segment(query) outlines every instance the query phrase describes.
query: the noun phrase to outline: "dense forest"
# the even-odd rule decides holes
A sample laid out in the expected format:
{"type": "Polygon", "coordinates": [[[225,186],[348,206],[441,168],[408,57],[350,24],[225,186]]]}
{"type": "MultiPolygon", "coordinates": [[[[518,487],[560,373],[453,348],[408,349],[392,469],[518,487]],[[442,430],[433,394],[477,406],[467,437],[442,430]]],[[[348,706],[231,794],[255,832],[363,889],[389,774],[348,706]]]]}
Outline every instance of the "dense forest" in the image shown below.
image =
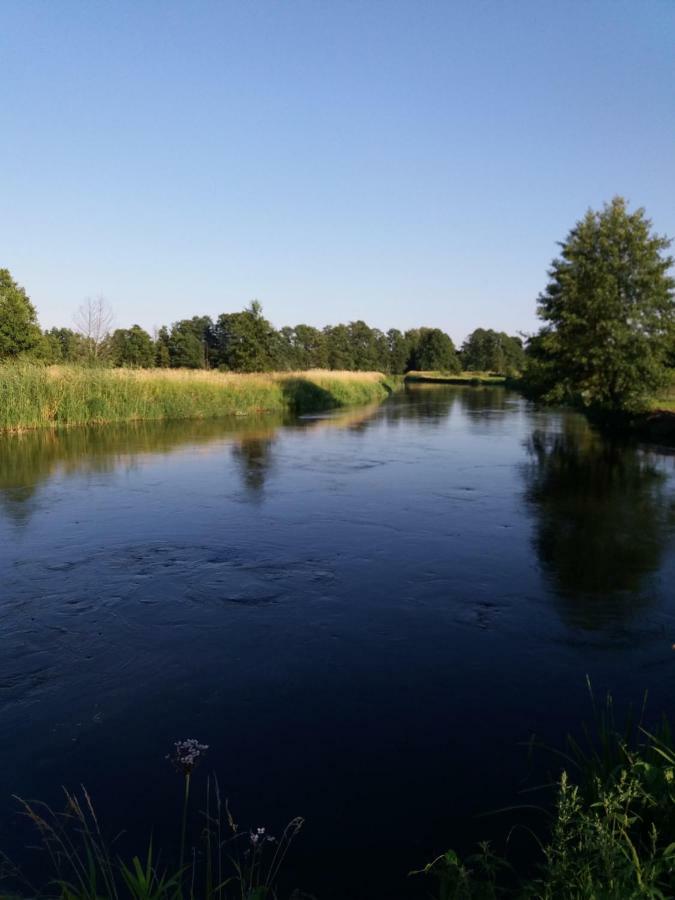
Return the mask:
{"type": "Polygon", "coordinates": [[[138,325],[112,330],[112,312],[103,299],[86,301],[75,314],[76,329],[64,327],[41,331],[37,322],[37,313],[25,291],[13,280],[7,268],[0,271],[0,359],[27,358],[51,363],[85,363],[115,366],[214,369],[243,372],[266,371],[294,371],[314,368],[399,374],[412,370],[435,370],[452,373],[466,370],[514,373],[523,368],[524,351],[521,339],[488,329],[476,328],[458,351],[449,335],[440,329],[423,327],[402,332],[393,328],[385,333],[360,321],[319,328],[304,324],[277,329],[264,317],[261,304],[254,300],[244,311],[220,314],[215,320],[208,316],[196,316],[159,328],[154,337],[138,325]]]}

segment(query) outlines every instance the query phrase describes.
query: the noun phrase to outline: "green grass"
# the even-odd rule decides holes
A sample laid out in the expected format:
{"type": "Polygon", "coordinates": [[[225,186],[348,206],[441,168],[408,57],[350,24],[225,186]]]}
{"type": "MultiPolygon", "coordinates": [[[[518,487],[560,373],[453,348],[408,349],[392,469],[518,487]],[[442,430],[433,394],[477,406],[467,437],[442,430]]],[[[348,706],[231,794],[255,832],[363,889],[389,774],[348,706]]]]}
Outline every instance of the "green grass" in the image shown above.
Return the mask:
{"type": "Polygon", "coordinates": [[[466,371],[459,373],[452,373],[437,371],[411,371],[406,374],[405,380],[411,382],[426,382],[456,384],[479,385],[504,385],[506,381],[506,376],[489,372],[471,371],[466,371]]]}
{"type": "Polygon", "coordinates": [[[200,419],[253,413],[290,411],[300,413],[374,402],[385,398],[396,386],[396,380],[374,372],[348,372],[316,371],[296,373],[243,374],[181,370],[136,370],[6,364],[0,367],[0,431],[17,431],[36,428],[142,420],[177,419],[200,419]]]}
{"type": "Polygon", "coordinates": [[[630,900],[634,898],[669,898],[675,896],[675,745],[665,716],[654,734],[643,727],[644,702],[637,719],[630,715],[622,726],[618,723],[611,695],[607,695],[604,706],[597,708],[591,692],[594,714],[594,727],[583,730],[581,740],[569,735],[563,751],[554,751],[558,770],[552,783],[553,803],[545,803],[539,810],[547,817],[538,830],[527,829],[539,860],[529,872],[519,871],[485,842],[479,845],[478,852],[464,860],[450,849],[413,874],[426,876],[434,887],[430,896],[443,900],[496,900],[501,897],[516,900],[630,900]]]}
{"type": "Polygon", "coordinates": [[[650,399],[649,404],[649,410],[656,412],[675,412],[675,385],[673,388],[667,389],[658,395],[650,399]]]}

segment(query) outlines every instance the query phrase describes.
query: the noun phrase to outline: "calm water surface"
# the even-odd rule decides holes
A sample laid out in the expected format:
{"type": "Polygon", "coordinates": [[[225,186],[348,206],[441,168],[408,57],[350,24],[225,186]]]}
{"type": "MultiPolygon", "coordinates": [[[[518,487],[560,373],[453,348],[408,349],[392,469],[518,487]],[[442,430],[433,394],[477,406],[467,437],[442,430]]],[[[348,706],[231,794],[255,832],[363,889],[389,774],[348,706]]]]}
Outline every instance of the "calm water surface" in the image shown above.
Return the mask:
{"type": "Polygon", "coordinates": [[[25,828],[15,814],[14,793],[58,802],[59,785],[87,784],[110,834],[126,826],[137,851],[155,825],[156,842],[172,844],[180,817],[180,782],[164,758],[175,738],[196,737],[212,747],[200,777],[215,769],[240,823],[276,829],[297,813],[308,819],[293,855],[292,882],[324,899],[414,895],[406,873],[449,845],[461,848],[509,825],[474,815],[517,800],[531,767],[522,744],[533,732],[554,743],[589,714],[584,676],[590,675],[598,694],[611,687],[619,703],[638,700],[648,687],[653,711],[672,707],[675,684],[674,468],[668,451],[607,442],[574,413],[543,411],[502,390],[419,386],[377,408],[283,423],[273,419],[151,424],[0,437],[0,716],[0,845],[20,858],[25,828]]]}

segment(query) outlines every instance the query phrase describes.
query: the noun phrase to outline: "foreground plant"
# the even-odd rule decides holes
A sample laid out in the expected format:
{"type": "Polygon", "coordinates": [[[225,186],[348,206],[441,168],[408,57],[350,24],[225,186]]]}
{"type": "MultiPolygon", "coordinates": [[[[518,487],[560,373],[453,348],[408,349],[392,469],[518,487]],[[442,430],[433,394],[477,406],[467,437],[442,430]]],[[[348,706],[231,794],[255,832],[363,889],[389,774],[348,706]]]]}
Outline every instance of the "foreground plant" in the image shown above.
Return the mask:
{"type": "Polygon", "coordinates": [[[623,728],[617,727],[611,695],[607,696],[604,708],[595,708],[596,733],[586,730],[587,745],[570,736],[562,754],[566,765],[554,784],[553,810],[543,836],[532,834],[539,857],[531,872],[518,876],[504,859],[494,854],[488,844],[480,844],[480,852],[463,860],[451,849],[414,874],[426,876],[434,886],[433,896],[441,900],[494,900],[500,896],[524,900],[630,900],[637,897],[664,900],[675,896],[675,749],[667,723],[663,722],[658,734],[648,732],[640,722],[629,719],[623,728]]]}
{"type": "MultiPolygon", "coordinates": [[[[144,856],[132,856],[130,861],[122,859],[104,837],[90,795],[83,787],[79,795],[64,790],[66,803],[63,812],[56,812],[44,803],[29,802],[18,798],[24,813],[36,828],[49,859],[52,876],[45,889],[40,890],[30,883],[13,867],[7,867],[6,876],[22,887],[22,896],[58,898],[62,900],[273,900],[280,871],[292,842],[305,821],[298,817],[289,822],[278,841],[263,827],[242,831],[234,821],[226,801],[222,802],[217,778],[206,778],[206,802],[187,863],[188,825],[192,775],[208,747],[192,738],[174,743],[174,751],[168,757],[184,777],[183,802],[180,836],[180,860],[177,866],[161,862],[161,854],[155,852],[152,837],[144,856]]],[[[0,891],[0,898],[19,896],[0,891]]]]}

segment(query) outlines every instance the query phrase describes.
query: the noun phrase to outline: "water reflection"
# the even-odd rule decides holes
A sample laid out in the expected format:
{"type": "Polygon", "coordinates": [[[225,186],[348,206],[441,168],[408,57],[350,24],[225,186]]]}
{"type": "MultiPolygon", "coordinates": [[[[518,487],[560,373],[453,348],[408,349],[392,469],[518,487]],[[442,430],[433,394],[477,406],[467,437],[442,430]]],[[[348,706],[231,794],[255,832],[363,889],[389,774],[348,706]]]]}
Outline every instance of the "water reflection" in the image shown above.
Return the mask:
{"type": "Polygon", "coordinates": [[[245,488],[250,496],[255,499],[260,497],[267,476],[272,466],[272,450],[275,432],[273,431],[267,436],[248,437],[233,444],[232,449],[233,457],[240,467],[245,488]]]}
{"type": "Polygon", "coordinates": [[[426,424],[439,425],[448,418],[463,389],[459,389],[436,384],[422,384],[407,384],[402,392],[396,395],[392,402],[385,403],[382,409],[382,416],[387,423],[394,424],[404,421],[418,421],[423,420],[426,424]]]}
{"type": "Polygon", "coordinates": [[[436,840],[456,847],[474,814],[513,801],[523,754],[517,743],[533,730],[548,736],[576,726],[585,671],[596,684],[669,698],[673,607],[669,585],[675,561],[669,543],[673,522],[668,457],[603,440],[574,412],[541,412],[501,389],[415,385],[381,405],[291,420],[266,416],[224,421],[147,423],[0,437],[0,505],[23,527],[9,527],[0,507],[2,569],[0,703],[7,740],[0,750],[0,847],[14,847],[12,792],[55,801],[59,784],[88,784],[113,833],[129,825],[131,847],[163,822],[173,835],[175,775],[157,763],[176,736],[195,734],[214,748],[209,764],[226,776],[244,822],[306,814],[306,888],[326,900],[355,896],[395,895],[392,885],[408,895],[405,873],[433,854],[436,840]],[[353,862],[345,876],[335,872],[335,849],[353,862]],[[565,623],[595,629],[610,621],[622,626],[571,635],[565,623]],[[390,784],[404,781],[410,789],[393,795],[390,784]],[[411,846],[409,822],[421,823],[411,846]],[[127,791],[110,773],[122,770],[127,791]]]}
{"type": "Polygon", "coordinates": [[[145,454],[168,454],[189,446],[204,446],[225,440],[232,443],[232,453],[241,473],[244,487],[250,499],[259,498],[273,461],[273,446],[280,428],[315,429],[335,428],[363,434],[377,421],[393,426],[402,422],[421,421],[427,426],[439,427],[450,417],[454,408],[471,413],[487,413],[491,418],[506,413],[515,396],[498,387],[466,387],[417,384],[408,386],[387,402],[300,418],[277,414],[226,419],[126,423],[55,430],[40,430],[17,434],[0,434],[0,507],[15,524],[25,523],[34,511],[39,490],[48,481],[61,475],[97,475],[110,473],[121,467],[134,467],[145,454]]]}
{"type": "Polygon", "coordinates": [[[525,467],[526,497],[536,512],[535,550],[560,602],[561,615],[568,624],[591,629],[623,621],[651,600],[656,592],[650,580],[661,564],[675,517],[672,498],[667,490],[667,477],[655,456],[637,446],[601,437],[581,417],[567,416],[562,419],[563,431],[536,429],[526,443],[531,463],[525,467]]]}
{"type": "Polygon", "coordinates": [[[272,448],[281,427],[310,430],[329,428],[356,430],[363,429],[380,408],[379,403],[354,409],[298,419],[287,415],[270,414],[234,418],[180,421],[142,422],[31,431],[20,434],[0,434],[0,509],[16,524],[26,523],[34,510],[41,487],[55,477],[108,474],[120,468],[134,468],[143,456],[150,454],[169,454],[188,447],[203,447],[225,441],[232,443],[232,454],[239,465],[245,490],[252,498],[260,494],[272,464],[272,448]]]}

